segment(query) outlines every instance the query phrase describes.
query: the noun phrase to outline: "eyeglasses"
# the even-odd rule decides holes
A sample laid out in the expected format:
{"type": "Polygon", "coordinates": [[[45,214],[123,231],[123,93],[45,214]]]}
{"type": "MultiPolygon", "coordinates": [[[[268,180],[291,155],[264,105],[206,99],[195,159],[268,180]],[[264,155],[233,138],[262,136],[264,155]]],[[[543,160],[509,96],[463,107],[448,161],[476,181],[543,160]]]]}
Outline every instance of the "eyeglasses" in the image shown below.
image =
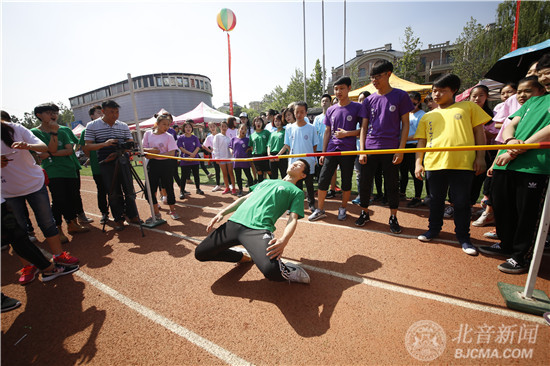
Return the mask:
{"type": "Polygon", "coordinates": [[[385,73],[381,73],[379,74],[373,75],[369,77],[371,81],[377,80],[375,81],[377,81],[381,79],[386,73],[384,72],[385,73]]]}

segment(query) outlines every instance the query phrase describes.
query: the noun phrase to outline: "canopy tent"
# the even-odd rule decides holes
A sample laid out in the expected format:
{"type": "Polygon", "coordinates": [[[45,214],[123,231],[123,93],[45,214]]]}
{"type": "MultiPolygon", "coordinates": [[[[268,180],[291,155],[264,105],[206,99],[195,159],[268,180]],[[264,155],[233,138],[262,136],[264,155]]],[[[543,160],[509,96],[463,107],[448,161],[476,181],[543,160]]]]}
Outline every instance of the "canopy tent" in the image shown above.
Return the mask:
{"type": "MultiPolygon", "coordinates": [[[[422,96],[422,101],[427,94],[431,91],[432,85],[423,85],[414,83],[400,78],[393,73],[389,77],[389,84],[394,88],[402,89],[407,92],[418,91],[422,96]]],[[[371,94],[376,92],[376,90],[372,82],[360,88],[352,91],[349,94],[350,100],[357,101],[359,95],[364,91],[369,91],[371,94]]]]}
{"type": "MultiPolygon", "coordinates": [[[[203,102],[202,102],[191,111],[176,117],[174,117],[174,122],[179,125],[182,125],[185,121],[190,119],[193,120],[194,124],[214,122],[215,123],[220,123],[227,120],[231,115],[218,111],[210,107],[203,102]]],[[[239,118],[236,116],[237,122],[241,122],[239,118]]]]}
{"type": "Polygon", "coordinates": [[[83,130],[85,130],[86,127],[83,125],[79,123],[74,129],[72,129],[73,134],[77,137],[81,137],[80,136],[83,130]]]}
{"type": "MultiPolygon", "coordinates": [[[[157,119],[154,116],[150,118],[139,123],[140,129],[148,129],[153,128],[154,125],[157,119]]],[[[170,114],[163,108],[157,113],[157,115],[166,114],[170,114]]],[[[135,123],[131,125],[129,125],[129,129],[132,131],[136,131],[136,125],[135,123]]]]}

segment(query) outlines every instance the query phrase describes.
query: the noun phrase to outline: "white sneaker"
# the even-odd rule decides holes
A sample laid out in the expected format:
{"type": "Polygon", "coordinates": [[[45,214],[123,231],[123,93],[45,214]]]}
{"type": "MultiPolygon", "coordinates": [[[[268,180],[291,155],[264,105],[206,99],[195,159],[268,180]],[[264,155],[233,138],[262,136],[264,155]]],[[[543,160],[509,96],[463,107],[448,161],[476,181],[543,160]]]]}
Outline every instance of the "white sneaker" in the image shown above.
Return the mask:
{"type": "Polygon", "coordinates": [[[216,185],[212,190],[212,192],[216,192],[222,190],[222,188],[218,185],[216,185]]]}
{"type": "Polygon", "coordinates": [[[308,218],[309,221],[316,221],[318,220],[326,217],[326,214],[324,210],[320,210],[318,207],[308,218]]]}
{"type": "Polygon", "coordinates": [[[162,196],[161,200],[164,205],[167,205],[167,196],[162,196]]]}
{"type": "Polygon", "coordinates": [[[466,254],[474,256],[478,255],[478,252],[476,248],[470,243],[463,243],[462,245],[462,249],[466,254]]]}
{"type": "MultiPolygon", "coordinates": [[[[290,282],[294,282],[298,283],[309,284],[310,282],[310,277],[306,271],[301,267],[295,264],[291,263],[285,263],[286,268],[288,269],[287,278],[290,282]]],[[[285,278],[284,274],[283,275],[285,278]]]]}
{"type": "Polygon", "coordinates": [[[482,227],[491,224],[495,222],[493,213],[489,213],[485,210],[478,219],[472,223],[472,225],[478,227],[482,227]]]}

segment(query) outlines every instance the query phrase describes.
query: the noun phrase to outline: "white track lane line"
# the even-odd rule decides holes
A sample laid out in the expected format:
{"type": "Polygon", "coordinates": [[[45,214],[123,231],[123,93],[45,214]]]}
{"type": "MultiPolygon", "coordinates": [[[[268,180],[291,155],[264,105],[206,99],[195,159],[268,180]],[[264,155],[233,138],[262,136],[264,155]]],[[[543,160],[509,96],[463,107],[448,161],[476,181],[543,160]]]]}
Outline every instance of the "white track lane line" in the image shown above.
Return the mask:
{"type": "Polygon", "coordinates": [[[157,313],[153,310],[136,302],[80,270],[73,274],[86,281],[102,292],[106,294],[150,320],[158,324],[202,349],[230,365],[254,365],[199,335],[167,318],[157,313]]]}
{"type": "MultiPolygon", "coordinates": [[[[300,263],[303,267],[313,271],[344,279],[369,286],[420,298],[422,298],[469,309],[498,315],[542,324],[547,324],[542,317],[513,311],[487,305],[483,305],[442,295],[434,294],[430,292],[387,283],[385,281],[349,275],[334,271],[318,267],[302,264],[300,262],[283,258],[294,263],[300,263]]],[[[195,242],[200,243],[201,239],[190,237],[159,229],[143,227],[144,229],[162,234],[168,235],[195,242]]],[[[100,217],[100,215],[88,213],[85,213],[91,216],[100,217]]],[[[132,226],[138,227],[138,224],[129,224],[132,226]]],[[[354,228],[349,228],[355,230],[354,228]]]]}

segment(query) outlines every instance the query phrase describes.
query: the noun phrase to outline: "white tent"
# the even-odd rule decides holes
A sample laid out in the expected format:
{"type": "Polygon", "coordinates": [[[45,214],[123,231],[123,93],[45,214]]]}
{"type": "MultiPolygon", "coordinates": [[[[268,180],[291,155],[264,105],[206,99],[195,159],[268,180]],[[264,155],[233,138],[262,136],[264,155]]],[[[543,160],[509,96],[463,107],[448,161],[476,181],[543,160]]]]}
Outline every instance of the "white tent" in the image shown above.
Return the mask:
{"type": "MultiPolygon", "coordinates": [[[[156,119],[154,116],[150,118],[139,123],[140,129],[148,129],[153,128],[155,121],[156,123],[156,119]]],[[[164,114],[170,114],[163,107],[157,114],[159,115],[164,114]]],[[[129,129],[132,131],[136,130],[136,123],[129,125],[129,129]]]]}
{"type": "MultiPolygon", "coordinates": [[[[218,111],[210,107],[203,102],[202,102],[191,111],[176,117],[174,117],[174,122],[179,125],[182,125],[185,121],[190,119],[193,120],[194,124],[203,123],[203,122],[210,123],[208,122],[220,123],[227,120],[231,115],[218,111]]],[[[235,117],[239,123],[240,122],[239,118],[235,117]]]]}
{"type": "Polygon", "coordinates": [[[74,129],[72,129],[73,134],[77,137],[81,137],[80,136],[83,130],[85,130],[85,126],[79,123],[74,129]]]}

